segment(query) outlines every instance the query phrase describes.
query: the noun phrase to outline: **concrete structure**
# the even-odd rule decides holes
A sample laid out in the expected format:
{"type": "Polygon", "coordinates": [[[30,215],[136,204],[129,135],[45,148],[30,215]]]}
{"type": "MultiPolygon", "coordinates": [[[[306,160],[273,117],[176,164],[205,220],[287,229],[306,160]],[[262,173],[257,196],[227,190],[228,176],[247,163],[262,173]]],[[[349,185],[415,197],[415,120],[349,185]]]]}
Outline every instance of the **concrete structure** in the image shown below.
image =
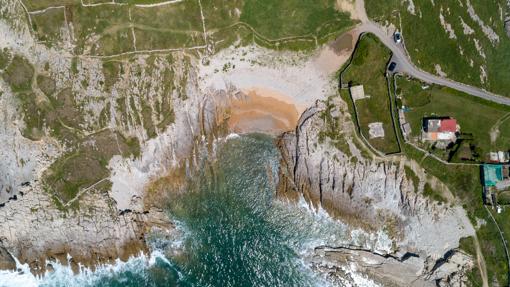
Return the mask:
{"type": "Polygon", "coordinates": [[[354,101],[366,98],[364,91],[363,85],[356,85],[358,86],[354,86],[350,87],[350,92],[352,97],[354,101]]]}
{"type": "Polygon", "coordinates": [[[483,176],[484,186],[487,187],[495,187],[498,182],[502,180],[503,180],[503,165],[489,164],[484,164],[483,167],[483,176]]]}
{"type": "Polygon", "coordinates": [[[456,135],[460,128],[459,127],[456,120],[452,118],[423,118],[423,124],[422,141],[434,141],[455,142],[457,138],[456,135]]]}
{"type": "Polygon", "coordinates": [[[411,129],[411,125],[407,122],[402,125],[402,129],[403,133],[406,138],[410,136],[412,130],[411,129]]]}
{"type": "Polygon", "coordinates": [[[489,161],[492,163],[506,163],[510,161],[510,153],[506,151],[499,151],[495,152],[495,151],[489,153],[489,161]]]}
{"type": "Polygon", "coordinates": [[[384,132],[383,123],[382,122],[376,122],[368,124],[369,130],[369,135],[370,139],[375,138],[384,138],[385,134],[384,132]]]}

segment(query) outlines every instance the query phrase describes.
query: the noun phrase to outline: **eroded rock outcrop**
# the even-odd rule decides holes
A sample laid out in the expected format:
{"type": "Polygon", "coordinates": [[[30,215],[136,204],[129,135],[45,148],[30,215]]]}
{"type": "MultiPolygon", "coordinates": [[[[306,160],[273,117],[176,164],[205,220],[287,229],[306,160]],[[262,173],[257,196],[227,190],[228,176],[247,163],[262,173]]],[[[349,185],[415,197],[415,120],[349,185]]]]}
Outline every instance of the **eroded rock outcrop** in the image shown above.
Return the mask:
{"type": "MultiPolygon", "coordinates": [[[[17,56],[31,71],[24,81],[26,91],[20,92],[0,67],[0,139],[4,144],[0,149],[0,245],[23,263],[28,263],[34,272],[40,273],[49,267],[47,262],[58,260],[63,264],[69,260],[76,267],[78,263],[89,266],[131,256],[147,250],[146,235],[154,231],[172,232],[173,227],[163,208],[165,200],[157,194],[151,194],[152,198],[144,197],[151,182],[176,170],[185,170],[193,166],[193,152],[195,147],[214,133],[216,109],[216,103],[198,89],[196,67],[198,59],[180,51],[153,55],[138,55],[110,63],[87,55],[75,56],[73,38],[50,48],[35,40],[19,1],[3,1],[0,10],[0,50],[7,54],[8,62],[17,56]],[[35,122],[29,121],[34,114],[40,116],[35,122]],[[127,146],[132,146],[132,152],[123,152],[127,146]],[[74,188],[76,192],[65,193],[74,188]],[[68,163],[67,158],[75,158],[68,163]]],[[[5,262],[0,267],[10,269],[12,265],[2,253],[5,262]]],[[[70,29],[62,33],[73,33],[70,29]]]]}
{"type": "MultiPolygon", "coordinates": [[[[326,123],[321,115],[326,107],[322,103],[304,112],[295,132],[286,134],[281,137],[279,145],[283,155],[279,194],[291,198],[304,197],[314,209],[322,208],[338,219],[372,234],[379,234],[379,243],[368,245],[358,243],[353,246],[323,246],[317,248],[316,256],[312,261],[322,267],[340,266],[347,262],[353,263],[381,282],[387,282],[401,286],[410,286],[419,280],[425,286],[436,286],[433,284],[451,284],[447,286],[458,286],[464,280],[463,274],[473,266],[473,259],[457,249],[460,238],[474,234],[474,230],[463,209],[454,205],[436,203],[424,197],[422,193],[423,184],[416,186],[405,176],[404,165],[409,164],[405,158],[393,158],[389,159],[367,158],[353,142],[353,137],[345,139],[348,150],[341,151],[320,134],[326,123]]],[[[349,128],[349,117],[338,111],[336,120],[342,122],[341,126],[349,128]]]]}
{"type": "Polygon", "coordinates": [[[14,259],[6,249],[2,247],[0,247],[0,270],[12,270],[16,268],[16,264],[14,259]]]}

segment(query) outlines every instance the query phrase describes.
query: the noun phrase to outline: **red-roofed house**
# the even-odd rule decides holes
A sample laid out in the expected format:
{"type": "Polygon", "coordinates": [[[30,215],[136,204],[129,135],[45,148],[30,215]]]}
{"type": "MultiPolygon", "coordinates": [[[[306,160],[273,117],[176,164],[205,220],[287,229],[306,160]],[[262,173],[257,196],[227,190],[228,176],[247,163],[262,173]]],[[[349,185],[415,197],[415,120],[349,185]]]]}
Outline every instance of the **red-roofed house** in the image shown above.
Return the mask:
{"type": "Polygon", "coordinates": [[[422,139],[426,141],[441,141],[456,142],[456,134],[459,130],[456,119],[452,118],[423,118],[423,130],[422,139]]]}
{"type": "Polygon", "coordinates": [[[440,123],[439,130],[439,132],[453,132],[453,133],[457,132],[457,123],[456,119],[448,118],[450,119],[442,119],[440,123]]]}

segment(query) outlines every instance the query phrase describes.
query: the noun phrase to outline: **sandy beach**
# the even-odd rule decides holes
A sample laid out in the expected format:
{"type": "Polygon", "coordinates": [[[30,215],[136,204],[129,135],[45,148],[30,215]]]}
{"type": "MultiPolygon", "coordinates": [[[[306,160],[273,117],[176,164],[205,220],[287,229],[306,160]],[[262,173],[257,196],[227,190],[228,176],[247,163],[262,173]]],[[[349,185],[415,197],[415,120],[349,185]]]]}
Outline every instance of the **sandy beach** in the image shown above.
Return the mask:
{"type": "Polygon", "coordinates": [[[300,115],[304,110],[306,106],[295,104],[292,98],[269,89],[257,87],[249,89],[245,89],[239,94],[239,98],[232,101],[230,108],[230,116],[228,122],[230,129],[237,133],[241,133],[258,132],[277,135],[283,132],[293,130],[296,125],[300,115]]]}
{"type": "Polygon", "coordinates": [[[260,132],[275,135],[295,129],[299,117],[306,108],[314,105],[317,100],[323,100],[329,96],[337,94],[337,80],[334,75],[350,57],[357,36],[349,32],[339,36],[336,40],[324,45],[312,54],[295,53],[288,51],[272,51],[256,46],[249,46],[236,49],[230,48],[217,54],[205,65],[200,66],[199,75],[199,85],[203,91],[208,92],[234,89],[241,92],[239,96],[234,99],[229,99],[230,116],[228,123],[231,131],[238,133],[260,132]]]}

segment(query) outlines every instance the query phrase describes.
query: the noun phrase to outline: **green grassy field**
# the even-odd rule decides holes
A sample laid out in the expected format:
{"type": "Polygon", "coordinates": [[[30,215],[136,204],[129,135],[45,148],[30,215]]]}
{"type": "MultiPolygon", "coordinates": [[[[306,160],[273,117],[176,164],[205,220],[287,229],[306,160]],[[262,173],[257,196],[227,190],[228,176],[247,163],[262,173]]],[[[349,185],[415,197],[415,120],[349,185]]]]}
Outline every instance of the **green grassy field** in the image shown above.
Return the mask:
{"type": "Polygon", "coordinates": [[[461,158],[472,158],[477,161],[488,161],[488,153],[491,151],[497,151],[501,150],[505,151],[510,149],[510,122],[506,120],[510,115],[510,108],[505,106],[486,101],[448,88],[433,85],[423,90],[421,82],[398,77],[397,83],[398,88],[397,93],[402,96],[402,103],[410,109],[405,115],[412,128],[412,136],[416,138],[420,136],[423,117],[432,116],[450,116],[456,118],[463,134],[462,138],[466,138],[457,152],[457,156],[452,159],[456,161],[461,161],[461,158]],[[471,150],[479,154],[478,158],[472,157],[471,150]],[[491,131],[493,131],[495,138],[491,138],[491,131]]]}
{"type": "Polygon", "coordinates": [[[331,0],[292,0],[286,1],[264,0],[247,0],[244,4],[240,20],[246,22],[261,34],[270,39],[275,39],[295,36],[318,35],[324,34],[335,29],[340,30],[351,23],[348,14],[339,12],[335,8],[335,1],[331,0]]]}
{"type": "MultiPolygon", "coordinates": [[[[346,68],[342,74],[342,82],[353,86],[363,84],[365,93],[371,97],[355,101],[355,104],[360,128],[365,138],[369,140],[370,144],[375,148],[384,153],[391,153],[399,151],[396,135],[393,126],[390,108],[390,100],[387,88],[387,81],[385,75],[386,69],[386,65],[392,54],[374,35],[368,34],[361,38],[353,55],[351,64],[346,68]],[[384,138],[369,138],[369,123],[382,122],[385,134],[384,138]]],[[[344,90],[341,92],[348,92],[344,90]]]]}
{"type": "Polygon", "coordinates": [[[402,30],[405,43],[408,51],[415,64],[430,72],[435,73],[435,65],[439,64],[448,77],[461,82],[482,87],[499,94],[510,96],[510,89],[508,89],[508,80],[510,76],[510,38],[505,34],[503,21],[500,17],[500,6],[505,10],[506,1],[502,0],[488,1],[476,0],[442,1],[414,0],[414,10],[408,5],[409,1],[389,0],[391,1],[366,0],[365,6],[369,17],[384,24],[391,23],[402,30]],[[483,22],[485,26],[493,30],[499,40],[490,40],[483,30],[481,25],[474,20],[467,11],[470,3],[474,12],[483,22]],[[453,32],[454,36],[443,27],[440,20],[441,15],[444,20],[444,25],[449,24],[453,32]],[[482,80],[480,76],[482,67],[485,71],[488,78],[482,80]],[[480,53],[477,48],[477,44],[481,51],[480,53]]]}
{"type": "MultiPolygon", "coordinates": [[[[480,177],[480,168],[476,165],[446,165],[441,162],[406,143],[402,144],[402,152],[407,158],[412,159],[419,163],[421,167],[425,169],[428,174],[437,178],[447,186],[466,211],[473,225],[478,226],[477,221],[481,220],[486,223],[479,226],[476,230],[476,234],[480,243],[480,247],[486,263],[488,275],[489,286],[505,286],[508,284],[506,259],[503,244],[501,240],[496,226],[492,221],[485,209],[482,199],[482,187],[480,177]]],[[[480,272],[476,267],[468,273],[467,277],[472,286],[481,286],[480,272]]],[[[475,250],[466,246],[466,242],[461,240],[461,244],[460,248],[467,252],[475,257],[475,250]]],[[[432,200],[441,201],[437,196],[443,196],[434,191],[429,190],[424,195],[429,196],[432,200]]],[[[403,137],[401,131],[399,129],[397,135],[402,141],[403,137]]],[[[398,111],[394,111],[395,120],[398,121],[396,115],[398,111]]],[[[506,225],[510,228],[508,221],[501,223],[506,225]]],[[[468,97],[472,100],[478,100],[468,97]]]]}
{"type": "MultiPolygon", "coordinates": [[[[37,1],[33,0],[23,0],[28,9],[33,11],[52,6],[65,6],[65,8],[50,9],[45,12],[31,15],[33,29],[40,40],[51,47],[63,39],[62,28],[66,27],[65,19],[72,24],[77,45],[76,50],[77,55],[89,50],[92,55],[113,55],[138,50],[171,49],[204,46],[206,37],[218,50],[237,42],[243,45],[254,43],[273,49],[308,50],[335,38],[354,24],[348,13],[337,11],[334,0],[306,1],[293,0],[289,1],[266,0],[260,1],[225,1],[221,0],[203,1],[202,6],[207,35],[204,36],[199,0],[190,0],[153,7],[138,7],[134,4],[151,4],[165,1],[145,0],[132,0],[120,1],[129,5],[105,5],[90,7],[83,7],[79,1],[68,0],[61,2],[50,0],[37,1]]],[[[106,2],[98,0],[84,3],[99,3],[106,2]]]]}

